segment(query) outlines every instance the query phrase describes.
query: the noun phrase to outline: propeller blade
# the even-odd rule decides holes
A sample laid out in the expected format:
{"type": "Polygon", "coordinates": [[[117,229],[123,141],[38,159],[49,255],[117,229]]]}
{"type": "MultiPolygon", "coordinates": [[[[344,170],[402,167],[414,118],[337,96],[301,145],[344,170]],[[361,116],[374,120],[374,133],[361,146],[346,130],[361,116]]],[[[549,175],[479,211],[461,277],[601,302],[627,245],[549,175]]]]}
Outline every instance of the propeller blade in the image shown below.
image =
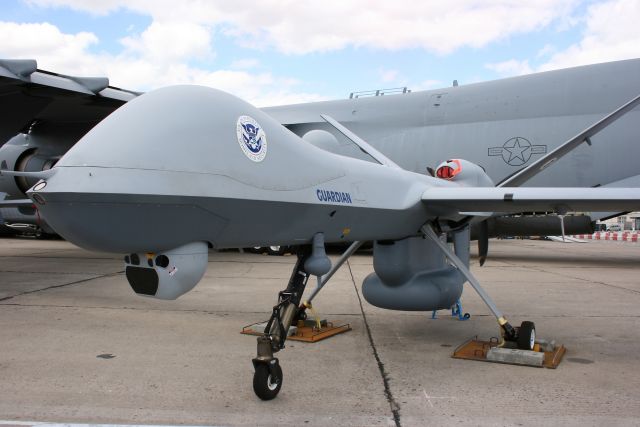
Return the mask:
{"type": "Polygon", "coordinates": [[[560,217],[561,225],[561,230],[563,242],[566,242],[565,237],[565,230],[564,221],[565,215],[558,215],[559,219],[560,217]]]}
{"type": "Polygon", "coordinates": [[[489,243],[488,238],[488,225],[487,221],[481,221],[478,225],[478,234],[477,238],[478,246],[479,258],[479,262],[480,266],[483,266],[486,260],[488,253],[488,247],[489,243]]]}

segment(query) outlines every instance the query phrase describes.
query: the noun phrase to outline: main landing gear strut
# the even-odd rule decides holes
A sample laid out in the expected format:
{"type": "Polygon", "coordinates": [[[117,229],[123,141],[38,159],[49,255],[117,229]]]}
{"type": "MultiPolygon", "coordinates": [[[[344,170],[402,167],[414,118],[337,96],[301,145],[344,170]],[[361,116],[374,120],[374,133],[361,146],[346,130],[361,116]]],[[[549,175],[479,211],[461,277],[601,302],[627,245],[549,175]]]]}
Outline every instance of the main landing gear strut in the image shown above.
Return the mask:
{"type": "Polygon", "coordinates": [[[293,322],[304,315],[304,307],[299,306],[310,274],[305,270],[305,263],[311,255],[310,247],[299,247],[297,254],[297,260],[288,284],[287,288],[279,293],[278,302],[273,308],[272,314],[266,325],[264,335],[257,338],[257,357],[252,360],[255,371],[253,381],[253,390],[261,400],[271,400],[277,396],[282,386],[283,378],[282,370],[277,359],[274,354],[283,349],[289,329],[293,322]]]}
{"type": "Polygon", "coordinates": [[[502,346],[505,342],[511,342],[516,344],[518,348],[526,350],[533,350],[535,342],[535,326],[533,322],[527,321],[522,322],[521,327],[513,327],[507,320],[490,297],[482,287],[477,279],[472,274],[463,261],[449,248],[447,244],[441,241],[431,226],[425,224],[422,228],[423,234],[437,244],[445,255],[468,281],[496,318],[501,329],[501,335],[503,339],[502,346]]]}

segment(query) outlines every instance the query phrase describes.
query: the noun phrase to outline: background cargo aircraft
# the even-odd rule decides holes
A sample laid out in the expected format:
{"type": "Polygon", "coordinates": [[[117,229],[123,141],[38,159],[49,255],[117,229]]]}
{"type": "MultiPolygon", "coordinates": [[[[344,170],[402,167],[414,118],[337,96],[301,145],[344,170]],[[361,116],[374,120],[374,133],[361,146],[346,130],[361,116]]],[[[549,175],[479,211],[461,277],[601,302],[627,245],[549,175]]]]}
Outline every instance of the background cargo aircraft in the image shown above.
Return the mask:
{"type": "MultiPolygon", "coordinates": [[[[421,92],[369,97],[267,108],[262,109],[295,133],[323,149],[344,155],[371,160],[356,144],[320,116],[325,115],[339,122],[405,169],[422,173],[448,158],[463,157],[482,166],[494,182],[499,182],[550,152],[563,142],[640,92],[640,59],[593,65],[421,92]]],[[[78,78],[37,70],[36,61],[0,61],[0,86],[1,102],[0,140],[7,141],[0,149],[0,169],[15,171],[41,171],[49,168],[90,129],[121,105],[135,97],[137,93],[108,86],[107,78],[78,78]]],[[[591,146],[585,144],[526,184],[549,187],[640,186],[639,144],[640,112],[636,109],[609,126],[596,136],[591,146]]],[[[560,234],[560,222],[554,217],[500,215],[483,222],[488,235],[560,234]]],[[[615,215],[618,211],[566,218],[565,223],[567,233],[590,233],[594,220],[615,215]]],[[[0,177],[0,189],[12,198],[21,198],[35,180],[24,177],[0,177]]]]}

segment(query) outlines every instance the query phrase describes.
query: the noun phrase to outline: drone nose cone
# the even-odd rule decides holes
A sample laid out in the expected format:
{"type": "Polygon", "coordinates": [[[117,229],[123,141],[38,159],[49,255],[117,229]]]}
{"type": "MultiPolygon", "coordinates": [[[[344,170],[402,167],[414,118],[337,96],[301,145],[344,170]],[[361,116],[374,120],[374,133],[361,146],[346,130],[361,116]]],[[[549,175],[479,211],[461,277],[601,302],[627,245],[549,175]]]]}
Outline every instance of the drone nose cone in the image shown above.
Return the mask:
{"type": "MultiPolygon", "coordinates": [[[[201,197],[175,192],[162,193],[136,184],[137,181],[146,182],[157,180],[156,172],[113,168],[79,167],[58,167],[57,173],[46,181],[46,185],[33,187],[27,194],[36,204],[42,217],[57,233],[78,246],[91,250],[119,253],[128,253],[158,251],[180,246],[193,241],[212,241],[225,227],[228,221],[214,212],[215,207],[203,210],[201,197]]],[[[166,177],[159,177],[164,182],[170,182],[166,177]]]]}

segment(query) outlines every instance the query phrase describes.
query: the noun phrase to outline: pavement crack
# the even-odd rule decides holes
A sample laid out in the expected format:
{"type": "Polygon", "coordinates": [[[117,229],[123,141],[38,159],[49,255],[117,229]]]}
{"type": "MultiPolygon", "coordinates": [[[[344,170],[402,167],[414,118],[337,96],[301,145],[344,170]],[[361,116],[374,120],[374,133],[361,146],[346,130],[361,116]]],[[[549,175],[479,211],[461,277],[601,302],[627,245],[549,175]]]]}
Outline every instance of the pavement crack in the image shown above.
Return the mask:
{"type": "Polygon", "coordinates": [[[369,323],[363,307],[362,299],[358,290],[349,261],[347,260],[346,264],[347,264],[352,283],[354,287],[359,304],[363,320],[369,341],[371,347],[381,375],[384,387],[384,393],[390,407],[396,427],[401,427],[400,410],[400,406],[393,395],[391,389],[387,372],[378,352],[376,345],[374,341],[369,323]]]}
{"type": "Polygon", "coordinates": [[[44,288],[27,291],[14,295],[2,298],[0,298],[0,302],[2,302],[13,299],[13,298],[26,295],[40,292],[48,290],[53,289],[69,286],[86,282],[91,281],[97,279],[118,275],[124,273],[124,271],[117,271],[119,272],[110,273],[89,278],[84,279],[62,284],[49,286],[44,288]]]}

